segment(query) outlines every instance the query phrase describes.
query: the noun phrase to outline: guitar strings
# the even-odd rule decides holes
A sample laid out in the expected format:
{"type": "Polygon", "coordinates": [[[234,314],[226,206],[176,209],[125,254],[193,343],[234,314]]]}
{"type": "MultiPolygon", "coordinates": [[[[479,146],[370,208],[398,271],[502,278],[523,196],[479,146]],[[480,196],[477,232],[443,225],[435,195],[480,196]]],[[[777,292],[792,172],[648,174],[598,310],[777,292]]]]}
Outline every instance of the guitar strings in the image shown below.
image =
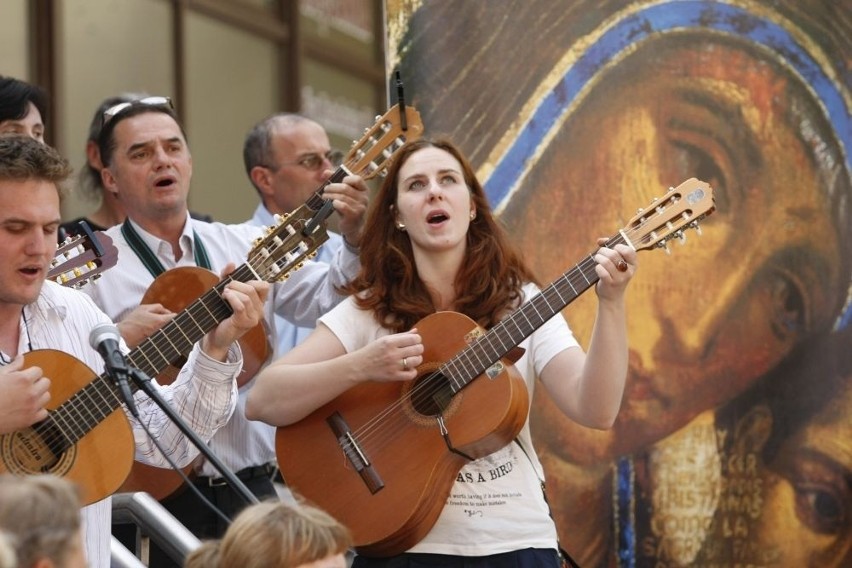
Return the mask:
{"type": "MultiPolygon", "coordinates": [[[[359,428],[351,433],[356,442],[366,453],[384,446],[402,430],[396,426],[408,421],[404,411],[408,399],[415,408],[422,406],[424,401],[428,401],[445,387],[444,383],[436,379],[441,376],[445,376],[453,380],[448,368],[454,364],[466,368],[463,362],[458,360],[458,353],[439,368],[438,372],[432,373],[420,379],[404,397],[389,406],[359,428]]],[[[591,284],[582,271],[577,275],[577,268],[593,269],[596,263],[589,255],[580,264],[557,280],[574,278],[575,285],[571,284],[572,288],[583,287],[581,283],[591,284]]],[[[491,329],[498,332],[513,322],[518,315],[525,315],[517,310],[491,329]]],[[[470,347],[489,342],[493,333],[489,332],[472,343],[470,347]]],[[[493,361],[476,361],[483,370],[495,362],[493,361]]],[[[528,305],[554,286],[551,285],[524,305],[528,305]]],[[[475,350],[465,348],[462,352],[472,351],[476,355],[475,350]]],[[[347,441],[343,446],[350,446],[347,441]]],[[[471,377],[472,381],[478,374],[471,377]]],[[[503,346],[504,351],[509,351],[503,346]]],[[[458,387],[458,381],[454,381],[458,387]]]]}
{"type": "MultiPolygon", "coordinates": [[[[78,441],[122,405],[122,399],[113,384],[101,374],[56,408],[48,412],[48,418],[30,427],[52,451],[64,450],[78,441]]],[[[221,296],[220,288],[237,277],[242,281],[254,278],[258,273],[249,266],[259,259],[269,258],[258,248],[249,258],[247,263],[239,267],[196,301],[182,311],[172,320],[127,355],[131,362],[136,368],[141,366],[137,361],[140,357],[149,364],[149,372],[169,366],[171,358],[163,354],[169,345],[177,354],[185,354],[183,350],[176,346],[170,331],[178,331],[190,345],[194,344],[177,321],[179,317],[187,323],[192,322],[202,334],[211,329],[231,312],[230,307],[221,296]],[[158,366],[153,360],[155,351],[161,361],[158,366]],[[218,297],[218,302],[211,306],[208,301],[218,297]]],[[[33,350],[26,314],[22,311],[29,349],[33,350]]],[[[273,253],[284,245],[271,240],[266,247],[266,251],[273,253]]],[[[4,354],[0,351],[0,359],[5,365],[12,362],[4,354]]],[[[277,276],[288,273],[288,269],[277,276]]]]}
{"type": "MultiPolygon", "coordinates": [[[[62,446],[62,450],[75,443],[95,427],[113,411],[119,408],[123,401],[113,384],[101,375],[49,413],[49,418],[33,426],[33,430],[40,435],[46,444],[52,449],[62,446]]],[[[170,344],[176,352],[180,352],[168,336],[167,327],[178,328],[187,340],[189,339],[172,319],[162,329],[151,336],[127,356],[135,366],[138,366],[133,356],[140,353],[150,365],[152,370],[158,368],[151,361],[142,345],[152,345],[161,358],[161,368],[171,363],[163,353],[166,344],[170,344]]],[[[195,307],[205,307],[198,317],[189,317],[202,330],[212,328],[212,324],[222,320],[229,310],[227,303],[223,301],[217,306],[208,307],[202,297],[195,307]]],[[[188,315],[190,310],[185,310],[179,314],[188,315]]],[[[211,297],[221,298],[216,291],[211,297]]]]}
{"type": "MultiPolygon", "coordinates": [[[[439,393],[444,385],[435,380],[438,376],[446,374],[440,370],[445,369],[449,363],[456,359],[455,356],[439,368],[439,372],[434,372],[419,379],[407,394],[384,409],[351,433],[353,442],[348,442],[349,438],[342,440],[343,449],[350,449],[356,444],[368,455],[371,449],[383,447],[391,439],[403,431],[397,425],[408,421],[404,413],[406,399],[410,399],[415,407],[439,393]]],[[[589,282],[586,272],[594,273],[595,268],[594,253],[587,256],[580,262],[527,302],[528,304],[543,296],[545,292],[552,291],[558,282],[565,280],[574,290],[578,287],[586,289],[583,283],[592,284],[598,280],[595,273],[593,282],[589,282]],[[578,276],[582,276],[582,282],[578,276]]],[[[648,233],[640,229],[650,220],[646,218],[640,221],[635,228],[627,228],[610,239],[607,245],[613,245],[623,233],[631,244],[638,241],[636,237],[648,233]]],[[[512,323],[516,316],[523,313],[519,308],[498,324],[494,329],[506,322],[512,323]]],[[[488,338],[488,333],[477,340],[488,338]]],[[[463,351],[469,351],[466,347],[463,351]]],[[[544,301],[549,304],[545,297],[544,301]]]]}

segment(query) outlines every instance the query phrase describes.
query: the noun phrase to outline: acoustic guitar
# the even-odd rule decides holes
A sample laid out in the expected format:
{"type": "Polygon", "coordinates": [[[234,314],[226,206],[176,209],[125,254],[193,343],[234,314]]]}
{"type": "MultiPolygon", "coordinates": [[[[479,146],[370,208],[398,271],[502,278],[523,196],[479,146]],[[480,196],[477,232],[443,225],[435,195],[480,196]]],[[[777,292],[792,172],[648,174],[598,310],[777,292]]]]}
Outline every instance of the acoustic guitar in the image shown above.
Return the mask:
{"type": "MultiPolygon", "coordinates": [[[[344,158],[342,163],[303,205],[288,215],[287,219],[309,219],[316,215],[326,203],[322,193],[329,184],[341,182],[345,177],[354,173],[367,180],[384,175],[390,160],[405,142],[417,139],[422,135],[423,127],[419,114],[414,107],[395,105],[382,116],[376,117],[376,122],[352,147],[344,158]]],[[[218,278],[213,272],[199,267],[179,267],[165,272],[157,277],[146,292],[140,304],[160,303],[172,311],[179,311],[190,301],[214,285],[218,278]]],[[[182,487],[183,478],[175,471],[135,462],[120,491],[125,492],[145,491],[160,501],[182,487]]],[[[244,360],[244,369],[238,377],[238,385],[242,386],[258,372],[270,354],[270,348],[262,322],[240,339],[244,360]]],[[[183,353],[156,375],[159,384],[169,384],[174,381],[187,353],[183,353]]],[[[183,472],[189,475],[193,468],[190,464],[183,472]]]]}
{"type": "MultiPolygon", "coordinates": [[[[279,465],[288,487],[333,515],[351,530],[356,550],[368,556],[388,556],[401,553],[418,543],[430,531],[442,510],[458,472],[469,461],[488,455],[509,444],[519,433],[527,418],[529,400],[526,385],[514,366],[516,346],[598,281],[593,253],[581,261],[487,332],[461,313],[439,312],[426,317],[415,325],[423,339],[425,349],[416,380],[404,383],[368,382],[352,388],[296,423],[276,430],[276,447],[279,465]]],[[[715,209],[710,186],[692,177],[639,213],[605,245],[626,244],[639,251],[664,246],[670,237],[679,236],[715,209]]]]}
{"type": "MultiPolygon", "coordinates": [[[[135,444],[131,427],[122,407],[122,400],[112,379],[105,374],[98,376],[75,357],[60,351],[47,349],[32,351],[24,355],[25,366],[41,366],[45,375],[52,378],[47,418],[27,428],[0,436],[0,472],[22,475],[48,473],[67,478],[80,485],[84,504],[95,502],[115,492],[127,476],[132,464],[135,444]]],[[[133,349],[126,357],[130,365],[153,377],[177,357],[188,353],[198,340],[232,314],[231,308],[221,295],[223,287],[232,280],[244,282],[256,279],[272,282],[286,278],[291,271],[299,268],[328,237],[324,224],[316,221],[328,213],[321,210],[316,217],[294,216],[283,219],[254,246],[246,262],[133,349]]]]}

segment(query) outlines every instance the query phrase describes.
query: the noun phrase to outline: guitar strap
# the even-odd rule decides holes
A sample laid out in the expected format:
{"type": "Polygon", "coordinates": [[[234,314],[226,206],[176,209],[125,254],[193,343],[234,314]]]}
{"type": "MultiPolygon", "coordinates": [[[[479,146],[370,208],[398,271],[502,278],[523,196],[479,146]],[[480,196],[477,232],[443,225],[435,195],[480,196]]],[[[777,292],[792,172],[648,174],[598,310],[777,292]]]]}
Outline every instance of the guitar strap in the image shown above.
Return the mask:
{"type": "MultiPolygon", "coordinates": [[[[159,260],[135,230],[129,220],[126,218],[121,228],[122,234],[130,247],[154,278],[165,272],[165,268],[159,260]]],[[[199,235],[193,229],[194,248],[194,257],[196,266],[212,270],[208,254],[199,235]]]]}
{"type": "MultiPolygon", "coordinates": [[[[539,479],[540,486],[542,491],[544,501],[548,508],[548,512],[555,525],[555,520],[553,516],[552,511],[546,492],[545,484],[544,480],[540,477],[529,454],[521,443],[519,438],[515,437],[514,441],[520,448],[531,464],[536,475],[539,479]]],[[[557,528],[557,547],[561,562],[562,568],[580,568],[579,565],[562,546],[559,540],[557,528]]]]}

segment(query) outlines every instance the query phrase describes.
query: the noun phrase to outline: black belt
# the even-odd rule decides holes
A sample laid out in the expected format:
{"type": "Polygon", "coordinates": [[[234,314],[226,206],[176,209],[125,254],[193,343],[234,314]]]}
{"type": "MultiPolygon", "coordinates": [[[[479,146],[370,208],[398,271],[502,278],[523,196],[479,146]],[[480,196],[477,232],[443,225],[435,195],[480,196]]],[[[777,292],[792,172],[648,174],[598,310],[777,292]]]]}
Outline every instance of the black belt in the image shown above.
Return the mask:
{"type": "MultiPolygon", "coordinates": [[[[248,467],[236,472],[235,475],[240,481],[247,481],[262,477],[271,478],[276,470],[276,465],[270,463],[261,465],[248,467]]],[[[221,477],[211,477],[199,476],[194,479],[194,484],[211,487],[217,487],[227,485],[226,479],[221,477]]]]}

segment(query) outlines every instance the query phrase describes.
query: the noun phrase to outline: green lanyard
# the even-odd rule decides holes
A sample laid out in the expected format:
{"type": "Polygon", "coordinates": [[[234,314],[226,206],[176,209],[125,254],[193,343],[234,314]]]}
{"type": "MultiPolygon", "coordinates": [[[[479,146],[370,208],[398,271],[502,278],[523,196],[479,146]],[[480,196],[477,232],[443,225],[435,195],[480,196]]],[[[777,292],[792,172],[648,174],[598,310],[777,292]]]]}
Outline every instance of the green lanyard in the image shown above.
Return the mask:
{"type": "MultiPolygon", "coordinates": [[[[122,225],[121,231],[127,242],[130,247],[154,278],[165,272],[165,268],[155,255],[134,229],[127,218],[122,225]]],[[[198,234],[193,229],[194,245],[194,256],[196,266],[202,267],[209,270],[212,269],[207,252],[198,234]]]]}

